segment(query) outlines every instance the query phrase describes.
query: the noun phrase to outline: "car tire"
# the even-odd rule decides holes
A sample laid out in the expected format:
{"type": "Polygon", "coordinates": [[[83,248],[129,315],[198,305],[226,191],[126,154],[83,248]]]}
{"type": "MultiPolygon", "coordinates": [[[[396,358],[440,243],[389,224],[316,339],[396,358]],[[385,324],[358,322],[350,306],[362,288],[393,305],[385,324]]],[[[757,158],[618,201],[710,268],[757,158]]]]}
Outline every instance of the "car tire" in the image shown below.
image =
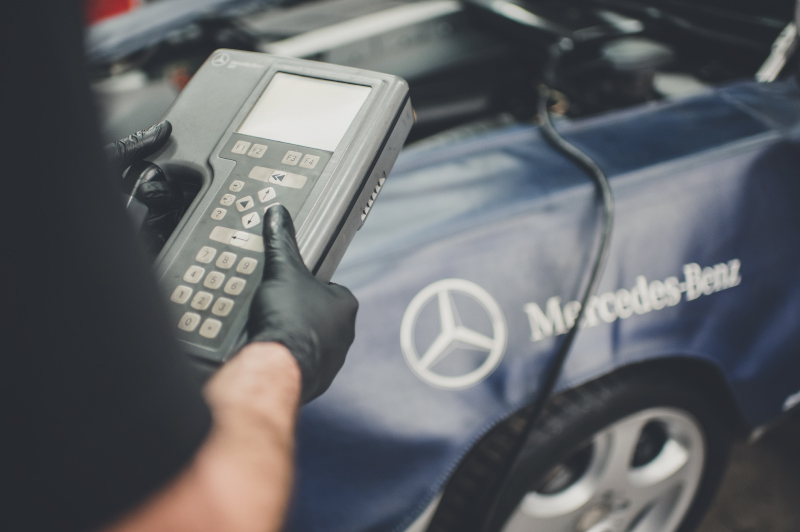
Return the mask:
{"type": "MultiPolygon", "coordinates": [[[[733,433],[717,403],[689,380],[660,367],[639,366],[626,368],[556,396],[548,404],[515,463],[492,515],[489,530],[508,532],[682,532],[694,530],[712,500],[726,467],[733,433]]],[[[497,450],[496,435],[508,440],[508,426],[503,432],[501,424],[482,440],[468,460],[486,465],[491,463],[485,449],[497,450]]],[[[430,530],[476,530],[485,517],[473,515],[468,526],[452,518],[452,508],[449,526],[435,516],[430,530]]],[[[473,467],[460,467],[447,489],[477,484],[474,472],[481,469],[473,467]],[[468,471],[473,471],[472,479],[463,477],[468,471]]],[[[481,499],[485,511],[488,493],[472,490],[480,496],[471,503],[462,496],[461,505],[474,511],[481,499]]],[[[442,502],[453,501],[446,492],[442,502]]]]}

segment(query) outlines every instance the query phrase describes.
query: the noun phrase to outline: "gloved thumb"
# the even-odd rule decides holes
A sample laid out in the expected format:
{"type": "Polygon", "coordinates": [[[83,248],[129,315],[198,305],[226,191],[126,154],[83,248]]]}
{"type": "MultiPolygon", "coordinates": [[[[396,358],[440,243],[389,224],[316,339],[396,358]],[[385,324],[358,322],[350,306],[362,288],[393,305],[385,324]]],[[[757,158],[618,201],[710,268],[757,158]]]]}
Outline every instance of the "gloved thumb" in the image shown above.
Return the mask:
{"type": "Polygon", "coordinates": [[[269,207],[264,214],[263,233],[265,252],[265,259],[262,280],[270,280],[275,278],[285,271],[290,270],[299,270],[310,275],[304,264],[297,245],[294,225],[288,210],[282,205],[276,204],[269,207]]]}
{"type": "Polygon", "coordinates": [[[162,211],[166,209],[177,209],[182,206],[183,198],[183,192],[179,184],[175,182],[165,181],[149,181],[141,184],[136,190],[135,197],[149,208],[158,211],[162,211]]]}
{"type": "Polygon", "coordinates": [[[149,156],[154,153],[164,145],[171,134],[172,128],[170,121],[165,120],[145,130],[133,134],[126,138],[113,142],[105,147],[106,156],[112,166],[120,172],[129,166],[135,161],[149,156]]]}

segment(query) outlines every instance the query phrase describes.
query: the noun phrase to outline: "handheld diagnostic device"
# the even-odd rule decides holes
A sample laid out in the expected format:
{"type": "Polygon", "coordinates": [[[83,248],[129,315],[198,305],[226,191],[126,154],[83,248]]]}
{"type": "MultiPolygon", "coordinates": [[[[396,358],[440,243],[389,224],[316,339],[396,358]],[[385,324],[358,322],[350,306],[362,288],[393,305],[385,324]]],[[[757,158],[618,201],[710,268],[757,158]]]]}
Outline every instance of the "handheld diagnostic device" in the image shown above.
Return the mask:
{"type": "Polygon", "coordinates": [[[393,76],[346,67],[235,50],[218,50],[204,63],[165,116],[174,129],[166,146],[151,161],[161,167],[169,179],[195,179],[201,183],[200,192],[156,259],[155,267],[161,285],[170,299],[176,333],[188,352],[214,364],[222,362],[242,345],[251,296],[261,280],[264,256],[262,225],[265,209],[278,202],[287,208],[295,224],[299,249],[308,269],[323,281],[329,280],[356,231],[362,226],[414,122],[406,81],[393,76]]]}

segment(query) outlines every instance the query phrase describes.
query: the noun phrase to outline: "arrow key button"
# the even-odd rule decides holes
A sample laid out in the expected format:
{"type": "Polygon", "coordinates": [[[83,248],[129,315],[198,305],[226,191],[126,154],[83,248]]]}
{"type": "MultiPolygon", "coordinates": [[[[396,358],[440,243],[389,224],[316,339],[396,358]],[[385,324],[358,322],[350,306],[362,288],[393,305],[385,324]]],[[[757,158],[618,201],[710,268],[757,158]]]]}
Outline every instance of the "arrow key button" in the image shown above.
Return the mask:
{"type": "Polygon", "coordinates": [[[248,229],[256,226],[260,224],[261,220],[259,214],[256,212],[252,212],[242,217],[242,221],[244,228],[248,229]]]}
{"type": "Polygon", "coordinates": [[[307,180],[307,176],[279,171],[275,171],[268,177],[268,182],[286,187],[298,189],[303,188],[307,180]]]}
{"type": "Polygon", "coordinates": [[[250,237],[250,233],[242,231],[235,231],[230,238],[229,244],[239,247],[244,247],[247,243],[250,237]]]}
{"type": "Polygon", "coordinates": [[[276,193],[274,187],[268,187],[258,192],[258,196],[260,203],[264,203],[273,199],[276,197],[276,193]]]}
{"type": "Polygon", "coordinates": [[[236,207],[239,212],[243,212],[253,207],[254,203],[253,199],[250,195],[237,201],[236,202],[236,207]]]}

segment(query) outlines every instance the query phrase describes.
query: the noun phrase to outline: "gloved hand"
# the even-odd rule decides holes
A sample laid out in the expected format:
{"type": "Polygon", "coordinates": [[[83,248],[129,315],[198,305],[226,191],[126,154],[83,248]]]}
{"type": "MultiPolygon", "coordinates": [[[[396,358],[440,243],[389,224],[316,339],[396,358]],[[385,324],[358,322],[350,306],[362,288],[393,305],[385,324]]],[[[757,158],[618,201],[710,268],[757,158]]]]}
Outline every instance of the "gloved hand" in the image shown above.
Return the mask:
{"type": "Polygon", "coordinates": [[[123,171],[135,162],[145,158],[159,150],[164,145],[171,134],[172,128],[170,121],[165,120],[145,130],[137,132],[126,138],[115,141],[105,147],[106,156],[115,172],[121,175],[123,171]]]}
{"type": "Polygon", "coordinates": [[[172,125],[165,120],[145,130],[133,134],[126,138],[113,142],[105,147],[107,157],[116,175],[124,176],[122,186],[124,191],[132,195],[149,209],[142,227],[142,231],[146,245],[154,255],[158,253],[180,220],[184,207],[184,193],[179,183],[168,181],[162,169],[155,164],[142,160],[157,151],[165,144],[172,131],[172,125]]]}
{"type": "Polygon", "coordinates": [[[339,285],[320,282],[308,270],[302,260],[296,242],[294,226],[286,207],[277,205],[268,209],[264,215],[263,235],[265,250],[265,261],[262,281],[255,294],[249,314],[248,329],[250,342],[278,342],[287,347],[297,361],[302,373],[302,389],[301,402],[305,404],[323,393],[327,389],[342,366],[355,334],[355,324],[358,302],[349,290],[339,285]]]}

